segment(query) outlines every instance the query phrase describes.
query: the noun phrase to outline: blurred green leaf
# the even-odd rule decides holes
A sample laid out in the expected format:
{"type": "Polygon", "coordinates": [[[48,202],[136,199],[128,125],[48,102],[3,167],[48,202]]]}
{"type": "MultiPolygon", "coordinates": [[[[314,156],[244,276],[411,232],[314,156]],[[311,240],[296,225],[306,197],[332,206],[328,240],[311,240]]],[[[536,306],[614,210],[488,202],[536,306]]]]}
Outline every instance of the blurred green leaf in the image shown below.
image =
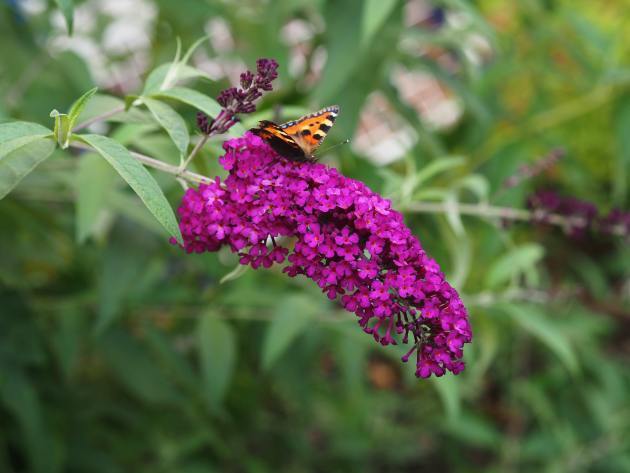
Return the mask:
{"type": "Polygon", "coordinates": [[[98,306],[98,316],[94,330],[97,335],[101,335],[121,314],[123,302],[129,299],[131,295],[137,288],[139,277],[146,268],[146,264],[150,247],[147,242],[141,241],[142,233],[131,234],[131,230],[116,227],[103,254],[103,265],[100,272],[100,278],[98,306]]]}
{"type": "Polygon", "coordinates": [[[542,258],[544,254],[544,250],[540,245],[533,243],[529,243],[514,248],[499,257],[490,267],[486,276],[486,284],[490,287],[495,288],[513,280],[518,275],[534,267],[542,258]]]}
{"type": "Polygon", "coordinates": [[[459,380],[454,376],[445,376],[440,378],[432,377],[431,382],[436,389],[439,395],[450,422],[454,421],[459,417],[461,410],[461,398],[459,384],[459,380]]]}
{"type": "Polygon", "coordinates": [[[371,41],[373,37],[383,25],[393,10],[397,3],[397,0],[366,0],[363,5],[361,28],[361,41],[364,46],[368,45],[371,41]]]}
{"type": "MultiPolygon", "coordinates": [[[[336,337],[335,352],[343,374],[343,381],[352,397],[362,386],[367,366],[367,362],[368,348],[367,344],[348,340],[348,335],[343,331],[336,337]]],[[[355,329],[355,327],[350,328],[355,329]]]]}
{"type": "Polygon", "coordinates": [[[357,12],[362,11],[362,2],[358,0],[348,0],[342,9],[326,9],[328,26],[327,31],[329,45],[334,45],[328,51],[328,56],[322,77],[312,94],[324,103],[328,103],[339,91],[343,90],[356,68],[362,55],[356,52],[360,51],[361,21],[357,21],[357,12]]]}
{"type": "Polygon", "coordinates": [[[167,63],[159,66],[151,72],[147,78],[142,94],[144,96],[148,96],[161,90],[165,90],[173,88],[176,84],[184,81],[200,77],[207,78],[206,74],[196,68],[180,63],[167,63]]]}
{"type": "Polygon", "coordinates": [[[125,217],[142,227],[162,237],[163,236],[164,228],[155,218],[145,205],[131,194],[120,190],[113,190],[108,197],[108,205],[116,212],[120,215],[125,217]]]}
{"type": "Polygon", "coordinates": [[[477,197],[478,201],[485,203],[488,199],[489,191],[490,188],[488,180],[483,176],[478,174],[470,174],[457,181],[457,187],[460,189],[466,189],[473,193],[477,197]]]}
{"type": "Polygon", "coordinates": [[[75,373],[81,361],[81,346],[87,331],[85,329],[87,318],[84,314],[76,310],[71,309],[64,312],[61,316],[57,317],[57,326],[54,333],[53,344],[57,357],[60,368],[66,380],[69,380],[75,373]]]}
{"type": "Polygon", "coordinates": [[[311,300],[303,296],[295,295],[288,296],[277,305],[274,316],[265,334],[262,352],[262,367],[267,370],[271,368],[289,347],[294,340],[307,328],[317,310],[316,306],[314,307],[311,300]]]}
{"type": "Polygon", "coordinates": [[[115,174],[110,165],[97,154],[90,153],[82,156],[77,169],[76,180],[76,238],[79,243],[84,242],[92,233],[101,213],[106,207],[107,199],[113,185],[115,174]]]}
{"type": "Polygon", "coordinates": [[[78,139],[93,147],[101,156],[107,160],[136,193],[155,217],[162,225],[179,243],[183,244],[182,237],[173,211],[165,196],[153,177],[138,161],[134,159],[126,148],[110,138],[98,135],[87,134],[77,135],[78,139]]]}
{"type": "Polygon", "coordinates": [[[249,266],[240,264],[236,264],[238,265],[231,271],[225,275],[220,279],[220,285],[230,281],[237,279],[243,275],[249,270],[249,266]]]}
{"type": "Polygon", "coordinates": [[[457,193],[454,191],[452,191],[447,193],[444,199],[445,208],[446,212],[445,214],[447,221],[452,229],[456,236],[461,238],[466,234],[464,226],[462,222],[460,213],[459,212],[459,203],[457,193]]]}
{"type": "Polygon", "coordinates": [[[36,389],[22,371],[14,368],[3,367],[0,379],[0,399],[15,418],[18,424],[26,446],[27,460],[31,470],[35,473],[53,473],[59,470],[59,455],[53,451],[54,442],[45,426],[42,406],[36,389]]]}
{"type": "Polygon", "coordinates": [[[160,101],[144,97],[142,100],[146,105],[158,123],[165,129],[180,152],[183,157],[187,152],[189,141],[189,136],[186,123],[182,117],[170,106],[160,101]]]}
{"type": "Polygon", "coordinates": [[[445,424],[445,430],[455,437],[458,441],[457,443],[461,442],[465,444],[479,447],[496,448],[502,444],[502,435],[492,423],[492,419],[487,418],[476,412],[471,413],[466,412],[450,421],[445,424]]]}
{"type": "Polygon", "coordinates": [[[4,198],[16,185],[38,165],[52,154],[56,146],[53,139],[39,137],[34,141],[26,137],[20,139],[20,143],[29,142],[19,147],[15,147],[17,140],[6,145],[7,149],[11,148],[14,150],[4,155],[0,155],[0,199],[4,198]]]}
{"type": "Polygon", "coordinates": [[[519,326],[531,334],[558,356],[565,366],[571,373],[576,374],[579,369],[578,359],[569,339],[565,334],[561,326],[554,322],[552,318],[538,307],[534,306],[530,304],[500,303],[496,307],[511,316],[513,320],[519,324],[519,326]]]}
{"type": "Polygon", "coordinates": [[[236,343],[234,331],[230,325],[209,311],[201,317],[197,330],[199,349],[199,354],[205,393],[210,406],[215,407],[220,405],[230,385],[236,361],[236,343]]]}
{"type": "Polygon", "coordinates": [[[21,147],[45,137],[51,136],[52,131],[36,123],[24,122],[17,121],[0,124],[0,159],[21,147]]]}
{"type": "Polygon", "coordinates": [[[628,186],[630,163],[630,94],[626,94],[617,101],[613,122],[615,126],[616,149],[612,180],[613,184],[613,198],[616,203],[620,205],[625,201],[628,191],[628,186]]]}
{"type": "Polygon", "coordinates": [[[167,372],[169,376],[176,380],[178,384],[195,393],[197,392],[198,378],[197,374],[193,369],[192,365],[189,359],[170,337],[170,334],[157,328],[150,323],[148,323],[143,326],[147,333],[146,340],[153,352],[167,372]]]}
{"type": "Polygon", "coordinates": [[[73,24],[74,8],[74,4],[73,0],[55,0],[64,17],[67,26],[68,34],[71,36],[73,33],[73,24]]]}
{"type": "Polygon", "coordinates": [[[147,403],[166,404],[177,400],[177,394],[169,380],[158,368],[154,360],[140,343],[130,335],[124,332],[117,330],[109,333],[105,336],[100,338],[98,344],[106,362],[115,377],[128,392],[142,401],[147,403]]]}
{"type": "Polygon", "coordinates": [[[211,117],[215,117],[221,112],[221,106],[213,99],[193,89],[182,87],[174,87],[172,88],[158,91],[152,94],[151,97],[172,99],[191,106],[203,112],[211,117]]]}
{"type": "Polygon", "coordinates": [[[429,163],[421,168],[414,177],[414,189],[429,181],[434,177],[446,171],[464,165],[466,161],[464,157],[458,156],[445,156],[429,163]]]}

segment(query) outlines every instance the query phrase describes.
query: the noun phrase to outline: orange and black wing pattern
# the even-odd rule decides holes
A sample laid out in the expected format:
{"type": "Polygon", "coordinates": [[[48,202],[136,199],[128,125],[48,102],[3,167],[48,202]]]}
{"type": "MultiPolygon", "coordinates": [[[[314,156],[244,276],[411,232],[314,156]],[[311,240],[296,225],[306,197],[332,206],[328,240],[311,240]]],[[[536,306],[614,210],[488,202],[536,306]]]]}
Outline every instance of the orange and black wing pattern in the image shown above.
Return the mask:
{"type": "Polygon", "coordinates": [[[303,117],[297,120],[278,125],[270,121],[261,121],[258,128],[250,130],[263,139],[280,155],[290,160],[299,161],[314,161],[313,153],[323,141],[334,122],[339,112],[339,106],[329,106],[319,111],[303,117]]]}
{"type": "Polygon", "coordinates": [[[324,140],[328,132],[332,127],[339,112],[339,106],[333,105],[303,117],[297,120],[288,122],[280,125],[280,128],[293,138],[296,143],[303,149],[306,156],[312,158],[314,152],[324,140]]]}
{"type": "Polygon", "coordinates": [[[294,139],[276,124],[270,121],[260,121],[258,128],[251,129],[251,132],[259,136],[280,155],[290,160],[297,161],[303,161],[307,159],[303,150],[294,139]]]}

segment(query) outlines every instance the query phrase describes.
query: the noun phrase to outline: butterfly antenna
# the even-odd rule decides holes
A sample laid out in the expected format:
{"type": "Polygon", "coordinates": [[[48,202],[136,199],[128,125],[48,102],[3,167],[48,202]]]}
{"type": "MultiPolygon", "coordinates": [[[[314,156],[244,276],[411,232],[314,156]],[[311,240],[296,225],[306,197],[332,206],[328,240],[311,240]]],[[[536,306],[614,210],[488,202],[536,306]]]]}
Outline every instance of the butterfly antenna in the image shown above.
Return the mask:
{"type": "Polygon", "coordinates": [[[340,146],[351,143],[349,139],[345,139],[347,140],[342,141],[320,151],[318,154],[322,154],[323,153],[328,152],[333,149],[340,146]]]}

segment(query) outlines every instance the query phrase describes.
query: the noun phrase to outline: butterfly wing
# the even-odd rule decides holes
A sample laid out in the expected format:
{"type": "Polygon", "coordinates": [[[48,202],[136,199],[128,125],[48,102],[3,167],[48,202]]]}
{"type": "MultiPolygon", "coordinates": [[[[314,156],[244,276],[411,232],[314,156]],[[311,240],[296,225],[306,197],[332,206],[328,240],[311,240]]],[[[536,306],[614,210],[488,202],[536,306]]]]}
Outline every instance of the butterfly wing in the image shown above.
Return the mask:
{"type": "Polygon", "coordinates": [[[304,154],[308,159],[312,159],[312,155],[322,142],[333,125],[336,118],[339,113],[339,108],[336,104],[295,120],[277,126],[291,137],[296,144],[302,149],[304,154]]]}
{"type": "Polygon", "coordinates": [[[259,136],[265,141],[280,155],[290,160],[299,161],[305,161],[307,158],[303,149],[289,134],[276,124],[270,121],[260,121],[258,128],[251,129],[251,132],[259,136]]]}

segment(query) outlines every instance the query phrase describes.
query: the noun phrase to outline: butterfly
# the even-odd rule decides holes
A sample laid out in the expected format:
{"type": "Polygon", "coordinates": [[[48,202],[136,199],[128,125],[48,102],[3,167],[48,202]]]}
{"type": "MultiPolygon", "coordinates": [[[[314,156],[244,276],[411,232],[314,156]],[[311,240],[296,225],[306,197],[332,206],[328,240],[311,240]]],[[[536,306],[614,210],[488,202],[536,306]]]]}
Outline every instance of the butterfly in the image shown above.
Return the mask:
{"type": "Polygon", "coordinates": [[[336,118],[339,113],[338,105],[333,105],[295,120],[279,125],[271,121],[264,120],[259,122],[259,127],[249,130],[260,137],[266,142],[279,154],[289,160],[302,162],[307,161],[312,162],[316,160],[313,154],[322,142],[333,125],[336,118]]]}

